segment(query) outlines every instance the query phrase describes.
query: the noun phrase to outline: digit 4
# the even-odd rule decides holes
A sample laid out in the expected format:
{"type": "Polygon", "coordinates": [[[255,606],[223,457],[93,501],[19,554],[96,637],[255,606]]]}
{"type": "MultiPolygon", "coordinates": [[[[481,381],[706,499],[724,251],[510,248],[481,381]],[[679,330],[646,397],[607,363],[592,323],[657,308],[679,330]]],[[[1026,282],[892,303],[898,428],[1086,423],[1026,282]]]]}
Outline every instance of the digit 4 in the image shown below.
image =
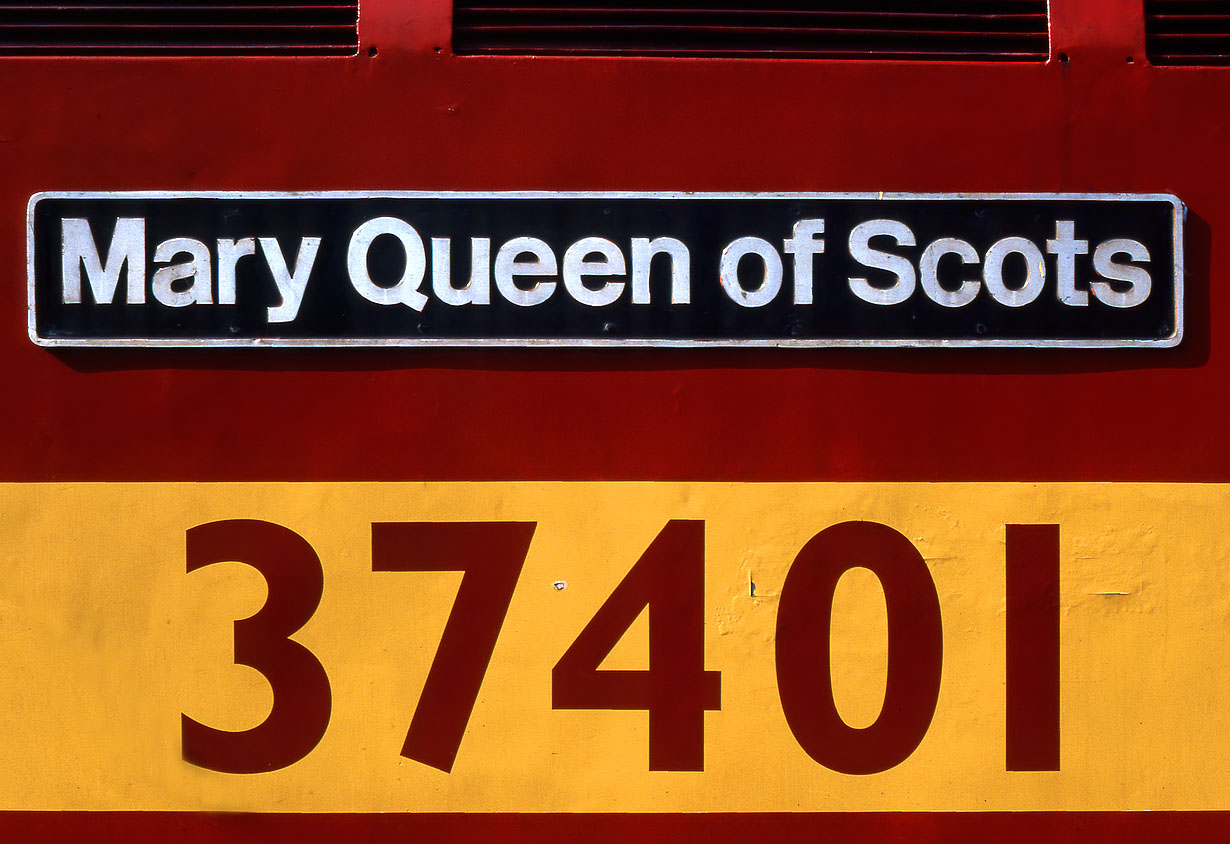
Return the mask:
{"type": "Polygon", "coordinates": [[[605,710],[647,710],[649,715],[649,770],[700,771],[704,768],[704,711],[720,709],[720,672],[704,670],[704,521],[672,520],[666,525],[557,663],[552,672],[552,709],[605,710]],[[606,670],[598,668],[646,606],[649,613],[649,670],[606,670]]]}

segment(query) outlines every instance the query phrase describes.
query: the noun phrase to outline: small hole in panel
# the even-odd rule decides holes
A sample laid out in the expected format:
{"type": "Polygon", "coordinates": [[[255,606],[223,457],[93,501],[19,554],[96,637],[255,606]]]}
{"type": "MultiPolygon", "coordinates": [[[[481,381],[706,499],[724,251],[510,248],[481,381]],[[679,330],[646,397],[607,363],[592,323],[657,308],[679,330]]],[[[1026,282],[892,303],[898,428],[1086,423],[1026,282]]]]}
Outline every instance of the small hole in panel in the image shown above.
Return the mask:
{"type": "Polygon", "coordinates": [[[372,46],[368,49],[367,53],[369,57],[376,57],[378,54],[378,49],[376,46],[372,46]]]}

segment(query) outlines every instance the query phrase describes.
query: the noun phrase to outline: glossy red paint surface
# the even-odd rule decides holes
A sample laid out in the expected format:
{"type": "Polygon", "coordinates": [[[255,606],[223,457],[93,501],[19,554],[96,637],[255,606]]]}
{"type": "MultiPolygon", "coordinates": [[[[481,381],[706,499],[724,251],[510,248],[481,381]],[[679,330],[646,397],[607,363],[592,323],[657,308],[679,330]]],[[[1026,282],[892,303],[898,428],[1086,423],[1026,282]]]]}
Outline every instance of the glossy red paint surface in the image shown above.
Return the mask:
{"type": "Polygon", "coordinates": [[[1161,838],[1194,841],[1222,840],[1230,828],[1230,817],[1223,813],[1183,812],[1123,813],[1094,812],[970,813],[898,813],[634,814],[598,815],[579,813],[461,815],[457,814],[273,815],[157,813],[22,813],[0,814],[0,824],[15,836],[12,840],[45,840],[50,836],[86,837],[97,844],[124,844],[137,840],[195,842],[292,840],[298,842],[381,842],[393,840],[444,842],[496,841],[506,844],[525,842],[665,842],[696,841],[711,844],[741,844],[756,840],[793,841],[859,841],[962,844],[993,840],[1007,844],[1020,844],[1112,841],[1122,844],[1152,844],[1161,838]]]}
{"type": "MultiPolygon", "coordinates": [[[[772,60],[453,57],[450,51],[448,0],[363,0],[359,56],[315,59],[0,59],[0,387],[9,407],[0,417],[0,481],[455,479],[840,480],[1230,480],[1230,372],[1227,250],[1216,233],[1230,227],[1226,150],[1230,147],[1230,69],[1153,68],[1145,61],[1140,0],[1051,0],[1052,58],[1047,64],[993,65],[772,60]],[[26,338],[25,209],[37,190],[491,189],[772,191],[1175,192],[1188,206],[1186,340],[1175,350],[648,350],[644,349],[50,350],[26,338]]],[[[0,818],[15,840],[64,832],[100,840],[251,840],[277,834],[304,840],[377,840],[395,834],[442,840],[805,840],[831,835],[892,841],[1153,841],[1162,836],[1209,841],[1225,836],[1226,814],[1106,814],[1094,813],[823,815],[246,816],[10,813],[0,818]]]]}
{"type": "Polygon", "coordinates": [[[1230,70],[1151,68],[1144,60],[1139,0],[1053,0],[1052,60],[1043,66],[759,60],[454,57],[449,51],[449,3],[365,0],[358,57],[306,59],[0,59],[0,238],[3,392],[17,408],[0,418],[3,479],[783,479],[1227,479],[1230,449],[1217,433],[1230,419],[1224,384],[1230,364],[1215,343],[1230,316],[1214,307],[1227,266],[1213,235],[1230,214],[1221,166],[1230,126],[1218,105],[1230,97],[1230,70]],[[25,337],[23,209],[39,189],[184,189],[604,189],[1176,192],[1189,206],[1187,340],[1175,351],[784,350],[46,350],[25,337]]]}

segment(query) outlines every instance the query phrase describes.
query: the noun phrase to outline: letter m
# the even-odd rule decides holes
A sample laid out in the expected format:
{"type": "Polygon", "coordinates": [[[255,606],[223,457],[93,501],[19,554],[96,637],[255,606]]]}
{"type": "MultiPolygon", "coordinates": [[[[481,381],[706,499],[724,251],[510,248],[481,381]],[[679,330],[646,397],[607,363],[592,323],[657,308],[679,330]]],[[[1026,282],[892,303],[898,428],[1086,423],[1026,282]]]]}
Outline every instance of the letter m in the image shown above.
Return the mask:
{"type": "Polygon", "coordinates": [[[121,272],[126,262],[128,267],[127,290],[127,303],[140,304],[145,303],[145,276],[146,238],[144,218],[117,218],[105,261],[100,256],[88,219],[64,218],[62,222],[62,299],[65,304],[78,304],[82,302],[81,273],[83,265],[96,304],[112,304],[121,272]]]}

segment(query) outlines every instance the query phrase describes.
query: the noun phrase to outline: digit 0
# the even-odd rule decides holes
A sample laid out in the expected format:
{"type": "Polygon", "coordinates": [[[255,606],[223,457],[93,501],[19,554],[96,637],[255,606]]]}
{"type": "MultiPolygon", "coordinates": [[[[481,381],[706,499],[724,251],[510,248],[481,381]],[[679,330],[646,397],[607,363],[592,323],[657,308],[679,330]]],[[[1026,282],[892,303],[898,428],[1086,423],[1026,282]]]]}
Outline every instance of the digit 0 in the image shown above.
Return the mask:
{"type": "Polygon", "coordinates": [[[777,621],[776,664],[779,694],[790,730],[805,752],[823,766],[848,775],[884,772],[906,759],[920,743],[931,722],[938,698],[942,664],[942,628],[938,594],[924,560],[909,540],[892,528],[873,522],[851,521],[829,527],[810,540],[795,558],[782,587],[777,621]],[[875,723],[857,730],[845,724],[836,709],[831,687],[830,632],[833,598],[838,579],[852,567],[866,567],[879,578],[885,595],[888,625],[888,663],[884,705],[875,723]]]}

